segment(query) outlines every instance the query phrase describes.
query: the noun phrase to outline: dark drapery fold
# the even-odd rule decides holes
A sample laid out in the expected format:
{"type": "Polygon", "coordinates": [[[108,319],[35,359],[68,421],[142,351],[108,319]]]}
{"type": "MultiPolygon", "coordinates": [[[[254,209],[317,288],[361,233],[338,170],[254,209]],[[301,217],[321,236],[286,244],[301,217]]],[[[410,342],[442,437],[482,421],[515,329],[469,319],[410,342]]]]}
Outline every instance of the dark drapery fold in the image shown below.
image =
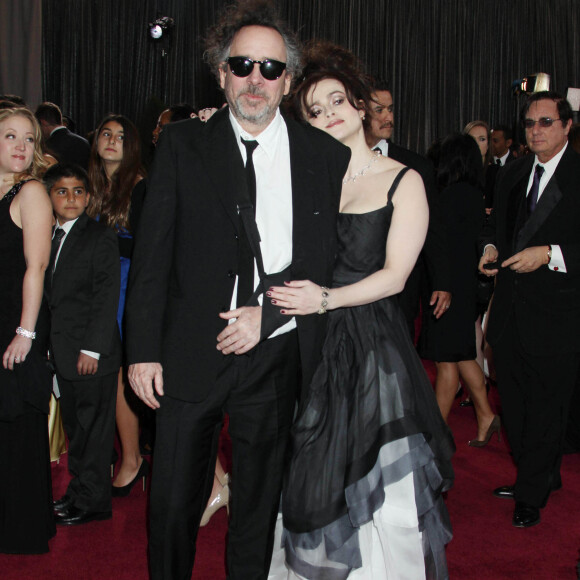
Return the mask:
{"type": "Polygon", "coordinates": [[[1,0],[0,9],[0,94],[16,94],[23,97],[30,106],[34,107],[41,101],[41,49],[42,45],[41,36],[41,0],[21,0],[15,1],[1,0]]]}
{"type": "MultiPolygon", "coordinates": [[[[281,12],[304,41],[313,37],[326,38],[349,47],[367,64],[370,73],[390,80],[395,104],[395,141],[423,153],[434,138],[462,128],[469,121],[480,118],[492,123],[513,123],[517,103],[511,95],[511,81],[539,71],[552,75],[552,88],[564,92],[568,86],[580,87],[580,2],[576,0],[489,0],[482,2],[455,0],[278,0],[281,12]]],[[[126,0],[43,0],[43,97],[59,104],[78,121],[80,131],[89,131],[108,110],[123,113],[138,121],[153,98],[165,103],[194,100],[199,106],[218,105],[224,100],[203,60],[203,37],[208,26],[214,23],[225,0],[175,0],[130,2],[126,0]],[[159,8],[176,20],[166,56],[162,56],[160,47],[147,38],[147,23],[154,19],[159,8]]]]}

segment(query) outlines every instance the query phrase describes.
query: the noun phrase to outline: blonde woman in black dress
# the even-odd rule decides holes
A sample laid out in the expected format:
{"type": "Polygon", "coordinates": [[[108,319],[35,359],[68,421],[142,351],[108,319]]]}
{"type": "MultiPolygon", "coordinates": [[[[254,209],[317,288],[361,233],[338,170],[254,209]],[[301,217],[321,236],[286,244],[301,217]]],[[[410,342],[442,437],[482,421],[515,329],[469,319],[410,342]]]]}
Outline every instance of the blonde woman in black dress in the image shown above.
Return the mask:
{"type": "Polygon", "coordinates": [[[3,357],[0,372],[0,457],[3,465],[0,480],[0,553],[47,553],[49,540],[55,533],[53,517],[47,418],[52,382],[40,346],[41,338],[36,336],[38,316],[42,298],[45,272],[49,262],[53,219],[52,208],[48,195],[38,179],[45,167],[40,144],[41,134],[36,121],[30,110],[19,108],[0,111],[0,351],[3,357]]]}

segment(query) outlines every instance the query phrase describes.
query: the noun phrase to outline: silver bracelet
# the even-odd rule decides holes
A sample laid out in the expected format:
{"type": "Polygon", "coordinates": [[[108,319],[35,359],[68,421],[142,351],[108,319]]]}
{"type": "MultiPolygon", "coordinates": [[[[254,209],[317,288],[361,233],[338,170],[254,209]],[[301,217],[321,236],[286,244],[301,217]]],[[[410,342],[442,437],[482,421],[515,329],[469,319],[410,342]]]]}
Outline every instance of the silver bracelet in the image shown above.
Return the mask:
{"type": "Polygon", "coordinates": [[[17,334],[26,338],[33,340],[36,338],[36,332],[27,330],[19,326],[16,330],[16,334],[17,334]]]}
{"type": "Polygon", "coordinates": [[[322,294],[322,299],[320,307],[317,313],[321,315],[327,312],[326,308],[328,304],[327,298],[329,297],[329,288],[324,286],[321,286],[322,294]]]}

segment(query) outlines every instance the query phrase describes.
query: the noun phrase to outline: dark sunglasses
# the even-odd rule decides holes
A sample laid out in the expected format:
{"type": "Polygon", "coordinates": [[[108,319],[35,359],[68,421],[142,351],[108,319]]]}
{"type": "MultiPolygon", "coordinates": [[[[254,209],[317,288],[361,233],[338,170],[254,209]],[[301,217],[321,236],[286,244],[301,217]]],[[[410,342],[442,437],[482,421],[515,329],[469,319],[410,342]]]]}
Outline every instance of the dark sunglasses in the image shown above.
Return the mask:
{"type": "Polygon", "coordinates": [[[542,117],[536,121],[532,119],[524,119],[523,126],[527,129],[531,129],[538,123],[540,127],[545,128],[551,127],[555,121],[563,121],[560,119],[554,119],[546,117],[542,117]]]}
{"type": "Polygon", "coordinates": [[[244,78],[248,76],[252,73],[255,64],[259,64],[260,72],[263,78],[270,81],[278,79],[283,74],[287,64],[276,60],[268,59],[261,61],[255,60],[242,56],[234,56],[226,59],[231,71],[235,76],[244,78]]]}

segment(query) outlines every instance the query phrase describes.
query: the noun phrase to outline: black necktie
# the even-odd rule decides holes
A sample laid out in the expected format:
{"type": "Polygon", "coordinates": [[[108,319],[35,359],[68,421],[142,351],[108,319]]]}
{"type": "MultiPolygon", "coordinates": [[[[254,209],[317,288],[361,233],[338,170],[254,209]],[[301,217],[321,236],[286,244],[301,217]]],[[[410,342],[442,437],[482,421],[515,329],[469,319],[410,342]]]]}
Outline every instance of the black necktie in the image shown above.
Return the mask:
{"type": "MultiPolygon", "coordinates": [[[[249,244],[245,230],[242,227],[242,234],[240,237],[240,249],[238,279],[238,286],[236,307],[240,307],[246,304],[254,291],[254,257],[249,244]]],[[[242,143],[246,147],[247,159],[245,168],[248,194],[251,203],[253,207],[254,218],[255,217],[256,199],[256,178],[253,160],[253,152],[258,147],[258,142],[254,140],[248,142],[241,138],[242,143]]]]}
{"type": "Polygon", "coordinates": [[[378,152],[382,155],[382,151],[380,147],[376,146],[378,147],[373,148],[373,151],[378,152]]]}
{"type": "Polygon", "coordinates": [[[54,272],[55,268],[56,259],[61,242],[65,234],[65,230],[59,227],[58,226],[55,230],[52,240],[51,247],[51,253],[50,257],[49,270],[51,274],[51,279],[54,272]]]}
{"type": "Polygon", "coordinates": [[[536,167],[533,179],[532,185],[528,194],[527,199],[527,206],[528,216],[535,210],[538,200],[539,190],[539,186],[540,180],[544,172],[544,167],[538,164],[536,167]]]}
{"type": "Polygon", "coordinates": [[[502,164],[501,159],[499,158],[497,159],[496,160],[496,165],[500,166],[501,168],[502,164]]]}

